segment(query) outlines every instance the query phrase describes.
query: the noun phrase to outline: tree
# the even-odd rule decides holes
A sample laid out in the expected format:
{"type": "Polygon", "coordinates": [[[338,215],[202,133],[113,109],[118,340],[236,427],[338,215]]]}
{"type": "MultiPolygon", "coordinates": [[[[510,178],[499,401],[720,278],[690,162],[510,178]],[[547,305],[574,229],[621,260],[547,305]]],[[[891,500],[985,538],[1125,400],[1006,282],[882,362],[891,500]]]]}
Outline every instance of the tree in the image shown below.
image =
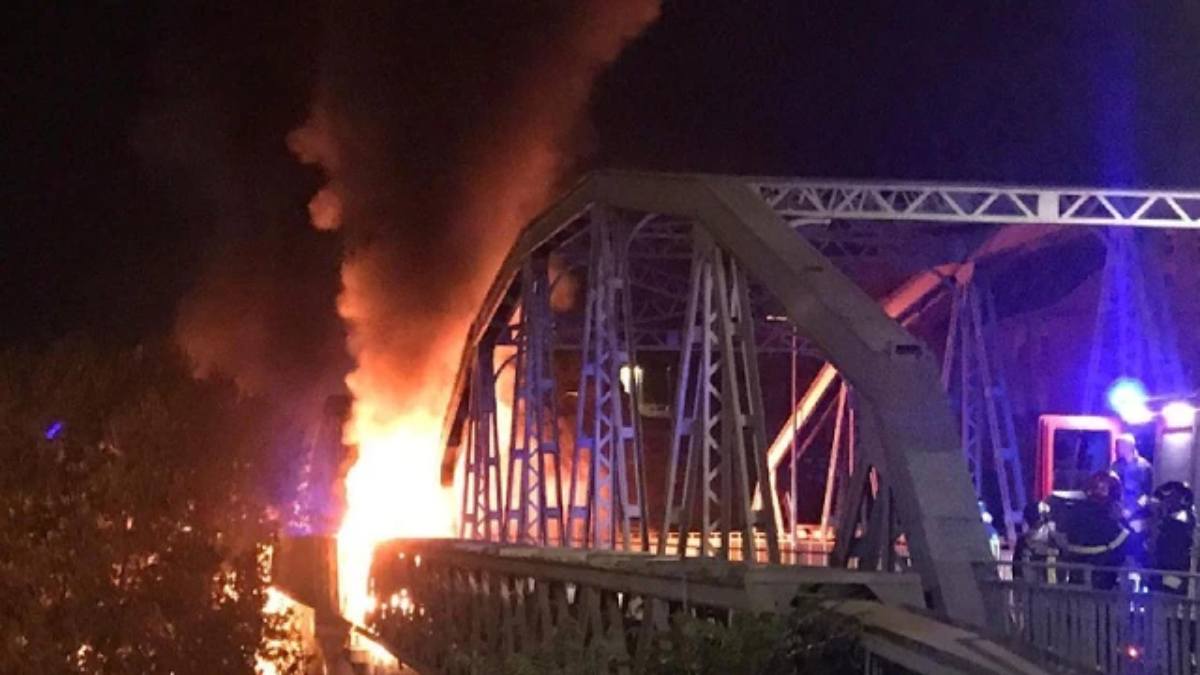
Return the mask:
{"type": "Polygon", "coordinates": [[[260,491],[263,450],[277,429],[261,402],[241,396],[229,383],[193,380],[181,355],[164,346],[109,351],[87,340],[70,339],[41,350],[0,351],[0,588],[0,673],[173,673],[177,675],[253,673],[256,652],[272,628],[263,618],[264,582],[261,555],[272,531],[260,491]]]}

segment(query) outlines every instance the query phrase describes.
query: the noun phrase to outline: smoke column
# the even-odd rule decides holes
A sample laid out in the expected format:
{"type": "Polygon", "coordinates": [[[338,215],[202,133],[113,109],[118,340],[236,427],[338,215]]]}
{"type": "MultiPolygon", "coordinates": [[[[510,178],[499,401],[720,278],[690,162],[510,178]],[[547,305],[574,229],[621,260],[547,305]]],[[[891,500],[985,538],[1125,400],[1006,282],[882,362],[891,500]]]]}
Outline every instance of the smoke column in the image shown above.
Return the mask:
{"type": "MultiPolygon", "coordinates": [[[[271,442],[255,457],[265,493],[280,513],[293,513],[301,494],[313,436],[328,396],[345,393],[343,378],[353,364],[344,347],[345,327],[332,309],[340,286],[341,245],[336,239],[305,227],[304,205],[319,177],[297,163],[280,138],[306,114],[315,78],[316,19],[308,5],[296,4],[286,17],[255,2],[223,8],[163,6],[153,10],[156,29],[139,86],[143,97],[128,130],[131,148],[138,158],[139,209],[160,205],[154,224],[169,233],[170,248],[154,249],[154,260],[139,262],[142,284],[164,286],[159,292],[180,297],[170,330],[178,347],[190,358],[196,375],[227,377],[264,402],[258,425],[272,428],[271,442]]],[[[114,317],[146,315],[145,306],[115,304],[114,317]]],[[[321,510],[337,509],[336,499],[317,499],[321,510]]],[[[326,457],[336,475],[338,455],[326,457]]],[[[333,484],[325,481],[322,498],[333,484]]]]}
{"type": "Polygon", "coordinates": [[[346,477],[347,509],[338,548],[358,548],[356,563],[341,557],[347,615],[356,618],[367,605],[346,597],[366,588],[347,568],[369,562],[370,544],[390,536],[449,535],[453,509],[438,482],[440,423],[468,325],[500,262],[522,225],[544,206],[588,145],[587,105],[594,80],[659,13],[658,0],[590,0],[567,2],[487,2],[485,11],[449,11],[440,3],[377,3],[329,12],[319,83],[308,121],[290,135],[287,143],[300,161],[319,167],[327,181],[308,206],[315,228],[338,231],[345,247],[337,309],[346,326],[348,351],[356,364],[346,381],[355,401],[346,439],[358,445],[357,462],[346,477]]]}

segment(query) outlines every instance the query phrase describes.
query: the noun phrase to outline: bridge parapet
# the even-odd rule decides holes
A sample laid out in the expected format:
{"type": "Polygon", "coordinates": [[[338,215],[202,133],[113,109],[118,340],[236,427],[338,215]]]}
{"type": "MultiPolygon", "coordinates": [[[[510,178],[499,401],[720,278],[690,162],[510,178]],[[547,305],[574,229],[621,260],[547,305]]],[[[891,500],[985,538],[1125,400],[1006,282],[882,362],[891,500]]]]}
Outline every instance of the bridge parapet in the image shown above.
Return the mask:
{"type": "Polygon", "coordinates": [[[923,603],[920,581],[916,574],[897,574],[777,565],[749,565],[718,560],[665,558],[648,554],[544,548],[461,541],[398,540],[377,549],[372,579],[378,607],[369,619],[373,629],[398,657],[423,673],[482,673],[513,656],[545,658],[568,655],[587,660],[599,672],[635,673],[647,671],[659,640],[681,616],[728,625],[736,615],[785,614],[797,595],[820,600],[826,609],[861,624],[860,646],[868,672],[1039,673],[1038,667],[998,644],[905,607],[923,603]]]}
{"type": "Polygon", "coordinates": [[[1020,563],[981,563],[977,566],[991,630],[1012,644],[1028,648],[1045,664],[1067,664],[1092,672],[1140,674],[1191,675],[1200,667],[1200,601],[1196,601],[1198,574],[1178,571],[1160,571],[1055,563],[1020,563]]]}

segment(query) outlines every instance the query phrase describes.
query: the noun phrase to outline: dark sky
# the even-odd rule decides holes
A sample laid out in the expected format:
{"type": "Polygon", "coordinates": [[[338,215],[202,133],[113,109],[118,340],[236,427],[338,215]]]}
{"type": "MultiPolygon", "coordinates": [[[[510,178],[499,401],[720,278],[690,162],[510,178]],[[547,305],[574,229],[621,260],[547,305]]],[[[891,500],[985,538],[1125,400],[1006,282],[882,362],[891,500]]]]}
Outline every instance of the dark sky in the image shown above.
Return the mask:
{"type": "MultiPolygon", "coordinates": [[[[1193,2],[1010,2],[805,3],[792,0],[716,1],[667,2],[661,19],[602,79],[594,98],[592,164],[676,170],[1024,183],[1200,186],[1200,4],[1193,2]]],[[[214,10],[215,3],[95,3],[87,9],[41,7],[5,21],[13,36],[4,40],[2,223],[0,227],[0,342],[40,339],[78,330],[128,341],[169,329],[179,300],[196,282],[198,270],[224,251],[264,246],[263,267],[309,265],[329,275],[336,268],[336,248],[306,225],[305,203],[320,179],[311,168],[298,166],[283,145],[286,133],[303,121],[316,77],[322,9],[298,3],[240,3],[214,10]]],[[[445,3],[446,21],[486,21],[500,3],[445,3]]]]}

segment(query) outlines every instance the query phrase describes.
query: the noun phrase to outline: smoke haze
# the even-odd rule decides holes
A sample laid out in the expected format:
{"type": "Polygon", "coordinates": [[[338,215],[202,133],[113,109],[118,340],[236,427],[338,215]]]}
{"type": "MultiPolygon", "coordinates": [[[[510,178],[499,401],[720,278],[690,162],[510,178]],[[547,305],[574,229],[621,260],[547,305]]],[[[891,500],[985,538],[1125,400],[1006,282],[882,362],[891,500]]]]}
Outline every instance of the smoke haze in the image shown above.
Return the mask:
{"type": "Polygon", "coordinates": [[[197,375],[221,374],[234,379],[243,390],[271,398],[277,411],[306,425],[318,418],[326,396],[339,392],[349,361],[342,346],[345,330],[330,308],[337,294],[340,254],[338,243],[305,227],[303,203],[315,177],[297,164],[280,141],[283,131],[303,116],[311,83],[312,22],[299,10],[284,23],[272,12],[248,4],[224,11],[198,6],[162,14],[158,28],[161,43],[151,58],[145,79],[146,101],[132,130],[132,141],[153,185],[175,201],[175,220],[159,225],[177,232],[175,250],[161,253],[194,265],[194,281],[178,305],[174,325],[175,339],[194,362],[197,375]]]}
{"type": "Polygon", "coordinates": [[[289,146],[300,161],[318,165],[329,181],[308,204],[314,226],[321,230],[340,229],[345,247],[338,311],[349,331],[348,349],[358,365],[348,382],[359,401],[369,396],[376,414],[387,415],[416,407],[440,417],[467,325],[516,233],[546,202],[586,149],[589,131],[585,112],[594,79],[658,13],[657,0],[592,0],[584,2],[493,2],[483,12],[447,11],[438,3],[378,3],[329,12],[317,92],[307,123],[289,137],[289,146]]]}

